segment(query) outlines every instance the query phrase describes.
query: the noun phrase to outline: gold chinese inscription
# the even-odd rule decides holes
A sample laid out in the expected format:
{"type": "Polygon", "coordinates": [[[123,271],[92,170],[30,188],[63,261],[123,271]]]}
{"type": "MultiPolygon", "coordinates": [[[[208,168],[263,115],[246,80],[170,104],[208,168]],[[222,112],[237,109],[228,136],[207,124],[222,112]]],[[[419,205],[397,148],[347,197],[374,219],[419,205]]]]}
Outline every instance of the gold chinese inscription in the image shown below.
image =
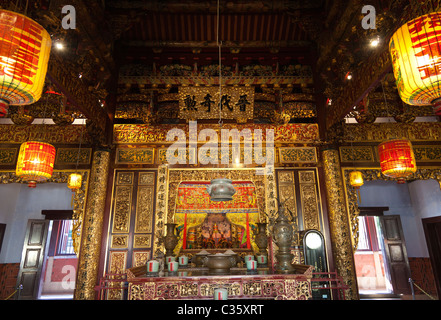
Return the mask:
{"type": "Polygon", "coordinates": [[[179,87],[179,117],[186,120],[207,119],[219,119],[220,110],[223,119],[235,119],[240,122],[244,122],[249,119],[253,119],[254,107],[254,87],[223,87],[221,99],[219,99],[219,88],[215,87],[179,87]]]}

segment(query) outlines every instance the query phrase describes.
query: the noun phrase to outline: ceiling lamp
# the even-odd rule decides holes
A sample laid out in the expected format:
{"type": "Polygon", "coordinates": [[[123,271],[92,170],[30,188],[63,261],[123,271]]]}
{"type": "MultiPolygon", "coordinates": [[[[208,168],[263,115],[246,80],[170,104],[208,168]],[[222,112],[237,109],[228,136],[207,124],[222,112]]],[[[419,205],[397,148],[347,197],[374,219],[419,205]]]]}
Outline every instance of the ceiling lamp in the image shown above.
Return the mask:
{"type": "Polygon", "coordinates": [[[9,105],[27,105],[35,102],[39,100],[41,95],[44,83],[51,46],[51,40],[47,31],[41,26],[34,21],[23,15],[13,12],[5,10],[0,10],[0,116],[5,116],[8,111],[9,105]]]}
{"type": "MultiPolygon", "coordinates": [[[[213,179],[207,187],[206,191],[210,196],[211,201],[232,201],[234,195],[236,191],[232,183],[232,179],[222,178],[216,178],[218,179],[213,179]]],[[[219,0],[217,2],[217,42],[219,53],[219,127],[220,125],[219,132],[221,132],[223,122],[222,119],[221,107],[222,95],[222,77],[221,54],[221,42],[219,42],[219,22],[220,18],[219,9],[219,0]]]]}
{"type": "Polygon", "coordinates": [[[75,192],[81,188],[82,182],[82,175],[78,173],[73,173],[69,175],[68,178],[67,184],[68,188],[72,190],[72,192],[75,192]]]}
{"type": "Polygon", "coordinates": [[[364,183],[363,176],[361,172],[359,171],[351,171],[350,174],[350,182],[351,186],[357,189],[361,187],[364,183]]]}
{"type": "Polygon", "coordinates": [[[378,148],[380,161],[381,171],[385,176],[396,179],[398,183],[405,183],[405,179],[416,172],[416,163],[414,154],[410,140],[404,139],[393,139],[381,143],[378,148]]]}
{"type": "Polygon", "coordinates": [[[389,46],[395,79],[399,94],[402,100],[409,105],[415,105],[419,106],[432,105],[436,115],[441,115],[441,40],[441,12],[424,15],[408,22],[396,31],[389,42],[389,46]]]}
{"type": "Polygon", "coordinates": [[[37,182],[42,182],[52,177],[56,151],[55,147],[47,143],[35,141],[22,142],[18,157],[16,169],[16,175],[26,181],[31,188],[35,188],[37,182]]]}

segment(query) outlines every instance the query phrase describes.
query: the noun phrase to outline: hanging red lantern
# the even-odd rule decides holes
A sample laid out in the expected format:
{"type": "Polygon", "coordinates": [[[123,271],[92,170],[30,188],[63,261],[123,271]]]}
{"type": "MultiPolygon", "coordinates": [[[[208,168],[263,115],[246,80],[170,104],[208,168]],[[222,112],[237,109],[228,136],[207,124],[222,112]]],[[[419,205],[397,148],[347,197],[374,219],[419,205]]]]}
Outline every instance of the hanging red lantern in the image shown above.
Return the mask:
{"type": "Polygon", "coordinates": [[[34,21],[23,15],[13,12],[5,10],[0,10],[0,116],[5,116],[10,105],[26,105],[38,101],[41,95],[46,75],[51,46],[51,40],[49,34],[44,28],[34,21]]]}
{"type": "Polygon", "coordinates": [[[28,187],[35,188],[37,182],[42,182],[52,177],[56,151],[55,147],[48,143],[33,141],[28,141],[21,145],[17,161],[16,171],[16,175],[22,178],[23,180],[28,182],[28,187]]]}
{"type": "Polygon", "coordinates": [[[408,22],[397,30],[391,38],[389,45],[394,74],[398,91],[401,98],[406,104],[421,106],[428,105],[432,105],[436,115],[441,115],[441,47],[441,12],[435,12],[417,18],[408,22]]]}
{"type": "Polygon", "coordinates": [[[410,140],[404,139],[393,139],[381,143],[378,148],[380,161],[381,170],[384,175],[391,178],[396,179],[398,183],[404,183],[406,178],[415,173],[417,168],[414,154],[410,140]]]}

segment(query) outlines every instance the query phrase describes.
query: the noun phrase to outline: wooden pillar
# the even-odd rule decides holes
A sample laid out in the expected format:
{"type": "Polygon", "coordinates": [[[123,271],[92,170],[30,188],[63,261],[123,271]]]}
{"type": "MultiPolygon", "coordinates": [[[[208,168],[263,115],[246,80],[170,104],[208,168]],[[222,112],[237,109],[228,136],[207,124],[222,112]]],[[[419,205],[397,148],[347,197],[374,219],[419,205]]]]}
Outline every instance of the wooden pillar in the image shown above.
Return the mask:
{"type": "Polygon", "coordinates": [[[76,300],[91,300],[95,299],[95,292],[94,288],[97,284],[102,232],[108,178],[110,161],[110,151],[99,150],[94,152],[93,156],[88,193],[83,221],[83,225],[80,250],[79,254],[76,287],[74,298],[76,300]]]}
{"type": "Polygon", "coordinates": [[[349,287],[346,293],[346,298],[351,299],[358,300],[359,298],[357,286],[350,226],[349,219],[345,203],[344,187],[343,182],[340,164],[338,149],[327,149],[322,151],[323,163],[325,178],[328,211],[329,215],[329,223],[332,248],[336,270],[338,274],[349,287]]]}

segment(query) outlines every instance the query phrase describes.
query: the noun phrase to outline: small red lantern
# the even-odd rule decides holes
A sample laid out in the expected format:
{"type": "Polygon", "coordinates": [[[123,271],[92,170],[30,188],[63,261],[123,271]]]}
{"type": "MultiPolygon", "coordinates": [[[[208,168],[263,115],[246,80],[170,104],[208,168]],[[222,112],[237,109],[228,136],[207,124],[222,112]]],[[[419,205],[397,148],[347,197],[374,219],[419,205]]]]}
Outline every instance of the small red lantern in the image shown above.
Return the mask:
{"type": "Polygon", "coordinates": [[[53,170],[56,151],[55,147],[48,143],[33,141],[28,141],[21,145],[18,157],[16,171],[16,175],[29,183],[28,186],[35,189],[37,182],[41,182],[51,178],[53,170]]]}
{"type": "Polygon", "coordinates": [[[384,175],[391,178],[396,179],[398,183],[404,183],[406,178],[416,172],[416,163],[414,153],[412,147],[411,142],[406,139],[394,139],[380,143],[378,148],[379,152],[381,170],[384,175]]]}

